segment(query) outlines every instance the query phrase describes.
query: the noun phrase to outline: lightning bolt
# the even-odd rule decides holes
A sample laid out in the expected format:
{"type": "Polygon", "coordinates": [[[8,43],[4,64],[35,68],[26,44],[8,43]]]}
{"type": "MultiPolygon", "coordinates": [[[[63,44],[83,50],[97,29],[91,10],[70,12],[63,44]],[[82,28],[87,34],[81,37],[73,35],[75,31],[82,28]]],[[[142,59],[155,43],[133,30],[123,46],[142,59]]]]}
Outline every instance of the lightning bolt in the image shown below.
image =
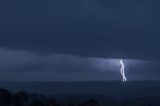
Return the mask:
{"type": "Polygon", "coordinates": [[[125,66],[122,58],[120,61],[120,72],[122,76],[122,81],[125,82],[127,81],[127,79],[125,75],[125,66]]]}

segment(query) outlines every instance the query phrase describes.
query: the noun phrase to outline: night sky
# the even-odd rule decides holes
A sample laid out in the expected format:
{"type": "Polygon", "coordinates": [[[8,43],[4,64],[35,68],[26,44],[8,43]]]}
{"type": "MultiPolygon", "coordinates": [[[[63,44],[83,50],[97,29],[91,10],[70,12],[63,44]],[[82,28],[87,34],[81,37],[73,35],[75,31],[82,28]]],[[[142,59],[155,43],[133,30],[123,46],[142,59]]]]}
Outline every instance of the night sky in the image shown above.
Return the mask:
{"type": "Polygon", "coordinates": [[[119,60],[123,59],[126,66],[126,74],[129,81],[138,80],[160,80],[160,5],[160,0],[0,0],[0,81],[85,81],[92,80],[96,81],[103,80],[121,80],[121,76],[118,70],[119,64],[119,60]]]}

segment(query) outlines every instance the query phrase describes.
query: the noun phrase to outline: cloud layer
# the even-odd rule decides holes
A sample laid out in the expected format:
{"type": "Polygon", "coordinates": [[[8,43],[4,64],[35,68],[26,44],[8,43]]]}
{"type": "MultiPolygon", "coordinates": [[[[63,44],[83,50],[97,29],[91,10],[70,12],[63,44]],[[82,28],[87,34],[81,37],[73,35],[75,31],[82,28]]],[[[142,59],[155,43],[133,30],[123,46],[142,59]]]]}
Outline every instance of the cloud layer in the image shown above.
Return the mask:
{"type": "MultiPolygon", "coordinates": [[[[113,79],[114,75],[119,76],[117,72],[118,60],[122,58],[127,59],[128,75],[131,80],[146,79],[158,79],[157,75],[159,75],[160,45],[159,38],[160,40],[160,26],[159,0],[134,0],[130,1],[126,0],[63,0],[18,0],[14,1],[10,0],[0,0],[0,64],[1,80],[6,79],[28,80],[26,79],[39,80],[65,80],[68,78],[71,80],[79,80],[86,79],[104,80],[113,79]],[[107,73],[102,77],[102,73],[98,73],[101,72],[107,73]],[[93,76],[89,76],[90,72],[92,72],[93,76]],[[66,75],[71,75],[70,77],[64,76],[66,75]],[[13,73],[15,74],[8,74],[13,73]]],[[[120,78],[118,76],[114,79],[120,78]]]]}
{"type": "Polygon", "coordinates": [[[49,54],[56,53],[67,54],[71,54],[80,56],[93,57],[123,58],[131,58],[156,59],[160,59],[159,52],[160,54],[159,44],[160,35],[159,26],[160,22],[159,20],[160,16],[159,11],[159,1],[157,0],[152,1],[148,0],[137,1],[115,0],[106,0],[108,1],[100,0],[74,0],[64,1],[66,0],[54,1],[50,0],[46,1],[42,0],[27,0],[6,1],[2,0],[0,3],[0,9],[1,14],[0,21],[0,46],[4,48],[12,49],[17,50],[23,50],[36,52],[42,54],[46,53],[49,54]]]}
{"type": "MultiPolygon", "coordinates": [[[[32,52],[20,51],[1,49],[0,50],[0,80],[19,81],[72,81],[93,80],[120,80],[121,76],[119,70],[119,63],[120,59],[99,58],[83,57],[76,56],[70,55],[59,54],[41,55],[32,52]]],[[[157,61],[151,61],[153,62],[138,60],[133,60],[127,59],[126,61],[125,59],[126,72],[127,78],[130,80],[154,80],[158,79],[159,71],[160,67],[159,66],[159,62],[157,61]]]]}

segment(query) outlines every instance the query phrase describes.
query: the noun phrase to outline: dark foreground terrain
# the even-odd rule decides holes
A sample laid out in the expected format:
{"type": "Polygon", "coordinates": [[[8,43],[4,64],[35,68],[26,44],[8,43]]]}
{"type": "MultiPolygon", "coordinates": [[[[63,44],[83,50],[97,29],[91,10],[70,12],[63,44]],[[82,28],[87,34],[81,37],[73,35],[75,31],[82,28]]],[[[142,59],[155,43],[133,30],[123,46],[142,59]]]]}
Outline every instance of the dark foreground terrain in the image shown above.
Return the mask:
{"type": "Polygon", "coordinates": [[[130,82],[125,83],[119,82],[106,82],[100,81],[102,82],[0,82],[0,106],[160,106],[160,82],[158,81],[152,81],[130,82]]]}

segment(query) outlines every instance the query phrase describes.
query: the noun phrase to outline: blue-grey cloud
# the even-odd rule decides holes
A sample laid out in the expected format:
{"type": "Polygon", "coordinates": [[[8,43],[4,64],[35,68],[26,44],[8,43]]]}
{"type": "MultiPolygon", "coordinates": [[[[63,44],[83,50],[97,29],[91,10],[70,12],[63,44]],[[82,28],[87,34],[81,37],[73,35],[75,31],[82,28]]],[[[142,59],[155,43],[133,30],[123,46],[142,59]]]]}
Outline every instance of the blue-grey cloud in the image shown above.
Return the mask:
{"type": "MultiPolygon", "coordinates": [[[[36,53],[25,51],[18,51],[14,50],[0,49],[0,80],[7,80],[16,81],[20,80],[27,81],[25,80],[44,81],[71,81],[80,80],[78,81],[85,80],[118,80],[120,79],[119,64],[120,59],[99,58],[91,57],[82,57],[70,55],[61,54],[57,54],[41,55],[36,53]]],[[[159,66],[159,61],[150,61],[134,60],[126,59],[128,60],[124,60],[126,68],[126,74],[129,80],[153,80],[158,79],[159,71],[160,67],[159,66]]]]}
{"type": "Polygon", "coordinates": [[[80,57],[76,56],[60,54],[41,55],[30,52],[22,51],[17,51],[2,49],[0,49],[0,68],[1,72],[6,72],[4,71],[12,72],[16,72],[35,71],[40,72],[38,71],[47,72],[56,72],[61,73],[80,72],[100,72],[111,71],[116,70],[117,67],[118,69],[119,59],[112,59],[94,58],[80,57]]]}
{"type": "Polygon", "coordinates": [[[159,5],[159,1],[157,0],[152,1],[148,0],[137,1],[115,0],[106,0],[108,1],[100,0],[74,0],[64,1],[66,0],[54,1],[50,0],[46,1],[42,0],[27,0],[6,1],[2,0],[0,3],[0,46],[4,48],[12,49],[17,50],[22,50],[33,51],[41,54],[45,53],[50,54],[54,53],[69,54],[81,56],[117,58],[158,59],[160,58],[159,53],[160,53],[159,44],[160,35],[159,26],[160,22],[159,5]]]}
{"type": "MultiPolygon", "coordinates": [[[[48,1],[40,0],[18,0],[14,1],[8,0],[0,0],[0,69],[2,79],[8,78],[13,79],[29,79],[29,75],[33,80],[36,75],[38,80],[45,73],[46,77],[43,79],[47,80],[47,76],[51,79],[56,76],[49,75],[57,72],[57,76],[61,76],[74,72],[76,73],[75,77],[80,78],[84,73],[97,72],[106,72],[106,79],[114,77],[108,73],[116,72],[116,74],[118,61],[115,59],[122,59],[120,58],[128,59],[126,63],[128,70],[126,74],[132,79],[155,79],[159,79],[155,76],[159,75],[160,45],[159,38],[160,40],[160,26],[159,0],[136,0],[132,1],[124,0],[72,0],[46,0],[48,1]],[[145,71],[146,75],[142,75],[145,71]],[[7,74],[9,73],[16,73],[14,74],[7,74]],[[76,74],[80,72],[81,74],[76,74]],[[6,75],[9,77],[4,77],[6,75]],[[149,61],[149,63],[145,62],[149,61]]],[[[102,78],[97,75],[97,80],[102,78]]],[[[69,77],[62,77],[62,78],[66,79],[69,77]]],[[[97,74],[89,77],[89,79],[97,74]]],[[[86,80],[88,74],[86,74],[86,80]]]]}

